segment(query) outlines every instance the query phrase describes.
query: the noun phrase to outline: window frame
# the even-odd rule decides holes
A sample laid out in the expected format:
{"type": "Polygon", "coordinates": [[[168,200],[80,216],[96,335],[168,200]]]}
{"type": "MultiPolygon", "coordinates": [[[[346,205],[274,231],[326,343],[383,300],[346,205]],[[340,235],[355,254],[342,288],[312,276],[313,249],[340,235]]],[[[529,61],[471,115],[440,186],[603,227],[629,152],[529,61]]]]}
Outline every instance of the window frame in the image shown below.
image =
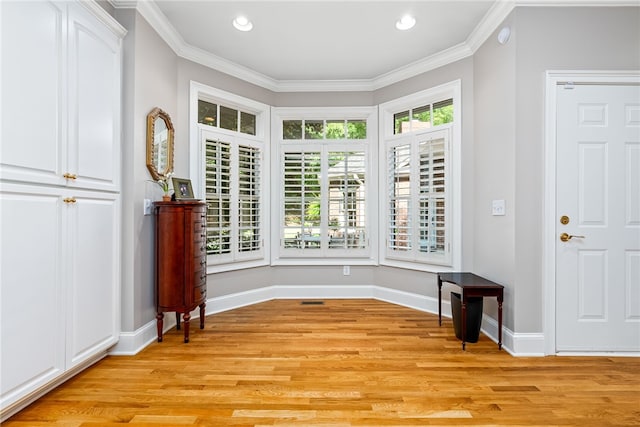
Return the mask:
{"type": "MultiPolygon", "coordinates": [[[[379,126],[380,130],[379,163],[380,176],[379,185],[381,201],[379,205],[379,236],[380,240],[379,253],[380,265],[432,272],[443,271],[458,271],[461,267],[462,240],[461,189],[462,178],[461,169],[461,126],[462,122],[461,111],[461,80],[456,80],[423,91],[402,97],[379,105],[379,126]],[[388,163],[388,152],[390,148],[409,141],[417,146],[421,136],[443,131],[449,133],[449,146],[447,152],[446,203],[449,207],[447,214],[446,232],[449,256],[442,259],[420,253],[420,247],[416,246],[402,254],[397,252],[389,253],[388,246],[388,235],[390,196],[388,189],[388,180],[391,173],[388,163]],[[417,131],[395,134],[394,114],[417,108],[423,105],[436,103],[449,98],[453,99],[454,120],[450,123],[432,126],[428,129],[421,129],[417,131]]],[[[416,212],[419,205],[420,193],[414,188],[410,197],[413,212],[416,212]]],[[[419,168],[419,164],[412,164],[411,169],[419,168]]],[[[417,234],[419,222],[415,222],[415,231],[417,234]]],[[[418,221],[418,217],[414,217],[414,221],[418,221]]]]}
{"type": "MultiPolygon", "coordinates": [[[[272,158],[272,170],[279,171],[277,176],[272,176],[273,193],[271,239],[272,265],[378,265],[377,236],[378,173],[376,169],[378,152],[378,116],[376,107],[322,107],[314,108],[272,107],[271,139],[275,143],[272,158]],[[322,160],[322,172],[328,170],[327,158],[330,152],[347,152],[350,151],[365,151],[365,198],[366,212],[365,223],[366,245],[365,249],[346,249],[329,248],[328,243],[317,249],[310,250],[291,248],[285,248],[282,239],[284,207],[284,195],[283,180],[285,152],[320,152],[322,160]],[[283,139],[283,120],[314,120],[316,119],[329,121],[336,120],[367,120],[367,139],[303,139],[283,139]]],[[[322,177],[322,184],[325,191],[321,193],[320,209],[324,214],[321,225],[321,234],[329,231],[329,219],[327,215],[329,191],[326,177],[322,177]]]]}
{"type": "MultiPolygon", "coordinates": [[[[189,157],[190,175],[195,197],[206,201],[205,187],[206,159],[204,145],[205,139],[217,139],[230,143],[235,151],[242,145],[260,148],[261,157],[260,164],[260,225],[262,242],[260,251],[241,252],[237,249],[240,225],[237,221],[232,224],[233,247],[232,254],[207,255],[207,274],[270,265],[270,246],[267,241],[270,235],[271,218],[270,193],[270,135],[269,131],[270,115],[270,107],[265,104],[196,82],[190,81],[190,152],[189,157]],[[236,109],[240,112],[256,114],[256,134],[252,135],[198,123],[198,100],[203,100],[236,109]]],[[[234,186],[238,186],[237,171],[232,171],[231,180],[234,186]]],[[[231,164],[237,166],[238,159],[234,159],[231,164]]],[[[232,206],[240,201],[232,198],[232,206]]],[[[232,212],[237,212],[237,206],[232,212]]]]}

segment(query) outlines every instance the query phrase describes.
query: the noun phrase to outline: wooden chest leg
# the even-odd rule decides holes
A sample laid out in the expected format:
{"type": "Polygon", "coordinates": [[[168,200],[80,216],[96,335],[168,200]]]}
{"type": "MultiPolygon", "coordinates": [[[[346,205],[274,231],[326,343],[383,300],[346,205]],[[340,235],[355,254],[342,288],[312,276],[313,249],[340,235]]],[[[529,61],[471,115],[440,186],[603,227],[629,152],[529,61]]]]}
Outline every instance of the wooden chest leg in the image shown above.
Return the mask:
{"type": "Polygon", "coordinates": [[[157,340],[158,342],[162,342],[163,338],[162,336],[163,332],[163,319],[164,315],[162,312],[158,312],[156,316],[157,324],[157,340]]]}
{"type": "Polygon", "coordinates": [[[189,341],[189,334],[190,318],[191,318],[190,314],[187,310],[183,315],[184,327],[184,343],[188,343],[189,341]]]}
{"type": "Polygon", "coordinates": [[[199,306],[200,308],[200,329],[204,329],[205,319],[205,303],[203,303],[199,306]]]}

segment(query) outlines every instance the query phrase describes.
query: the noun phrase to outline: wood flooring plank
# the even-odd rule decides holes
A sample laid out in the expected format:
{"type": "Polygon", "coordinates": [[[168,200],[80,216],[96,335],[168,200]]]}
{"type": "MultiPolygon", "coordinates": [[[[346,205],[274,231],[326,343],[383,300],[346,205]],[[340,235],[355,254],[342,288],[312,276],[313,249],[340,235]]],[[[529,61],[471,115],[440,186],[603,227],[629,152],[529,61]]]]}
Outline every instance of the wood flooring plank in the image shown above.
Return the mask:
{"type": "Polygon", "coordinates": [[[439,327],[437,316],[375,300],[326,300],[323,305],[302,305],[298,300],[275,300],[208,316],[203,330],[193,329],[190,343],[184,344],[182,331],[169,330],[162,343],[153,343],[135,356],[114,356],[100,361],[3,423],[3,427],[105,427],[126,425],[149,426],[315,427],[466,426],[565,426],[596,427],[640,425],[640,357],[512,357],[484,335],[462,352],[449,318],[439,327]]]}

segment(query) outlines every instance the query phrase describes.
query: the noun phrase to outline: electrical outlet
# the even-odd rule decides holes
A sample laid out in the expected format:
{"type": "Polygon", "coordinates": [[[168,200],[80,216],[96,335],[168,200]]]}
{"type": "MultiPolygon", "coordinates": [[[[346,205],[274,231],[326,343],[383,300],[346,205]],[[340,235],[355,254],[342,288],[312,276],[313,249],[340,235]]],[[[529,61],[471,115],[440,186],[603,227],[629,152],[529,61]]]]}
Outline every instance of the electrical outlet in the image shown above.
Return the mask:
{"type": "Polygon", "coordinates": [[[350,275],[350,266],[343,266],[343,275],[348,276],[350,275]]]}
{"type": "Polygon", "coordinates": [[[495,216],[504,216],[505,214],[505,200],[493,200],[492,203],[492,215],[495,216]]]}

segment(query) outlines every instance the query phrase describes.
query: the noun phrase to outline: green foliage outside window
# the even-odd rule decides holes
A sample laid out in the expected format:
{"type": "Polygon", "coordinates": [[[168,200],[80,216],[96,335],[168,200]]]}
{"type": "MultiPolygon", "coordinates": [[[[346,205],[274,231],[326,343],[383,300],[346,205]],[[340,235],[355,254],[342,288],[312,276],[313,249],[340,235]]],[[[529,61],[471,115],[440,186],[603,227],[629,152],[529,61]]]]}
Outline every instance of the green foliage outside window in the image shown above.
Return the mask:
{"type": "Polygon", "coordinates": [[[367,139],[367,124],[366,120],[318,120],[282,120],[282,136],[283,140],[306,140],[329,139],[333,140],[344,139],[367,139]],[[304,139],[303,136],[303,128],[304,130],[304,139]]]}
{"type": "Polygon", "coordinates": [[[449,123],[452,123],[454,119],[453,114],[453,99],[445,100],[396,113],[393,115],[394,125],[394,134],[400,134],[449,123]]]}
{"type": "Polygon", "coordinates": [[[305,120],[305,139],[323,139],[324,135],[324,124],[322,120],[305,120]]]}
{"type": "Polygon", "coordinates": [[[438,107],[437,108],[437,104],[434,104],[433,117],[433,122],[434,126],[453,122],[453,104],[445,105],[438,107]]]}
{"type": "Polygon", "coordinates": [[[366,139],[367,135],[367,129],[365,120],[347,120],[347,139],[366,139]]]}

